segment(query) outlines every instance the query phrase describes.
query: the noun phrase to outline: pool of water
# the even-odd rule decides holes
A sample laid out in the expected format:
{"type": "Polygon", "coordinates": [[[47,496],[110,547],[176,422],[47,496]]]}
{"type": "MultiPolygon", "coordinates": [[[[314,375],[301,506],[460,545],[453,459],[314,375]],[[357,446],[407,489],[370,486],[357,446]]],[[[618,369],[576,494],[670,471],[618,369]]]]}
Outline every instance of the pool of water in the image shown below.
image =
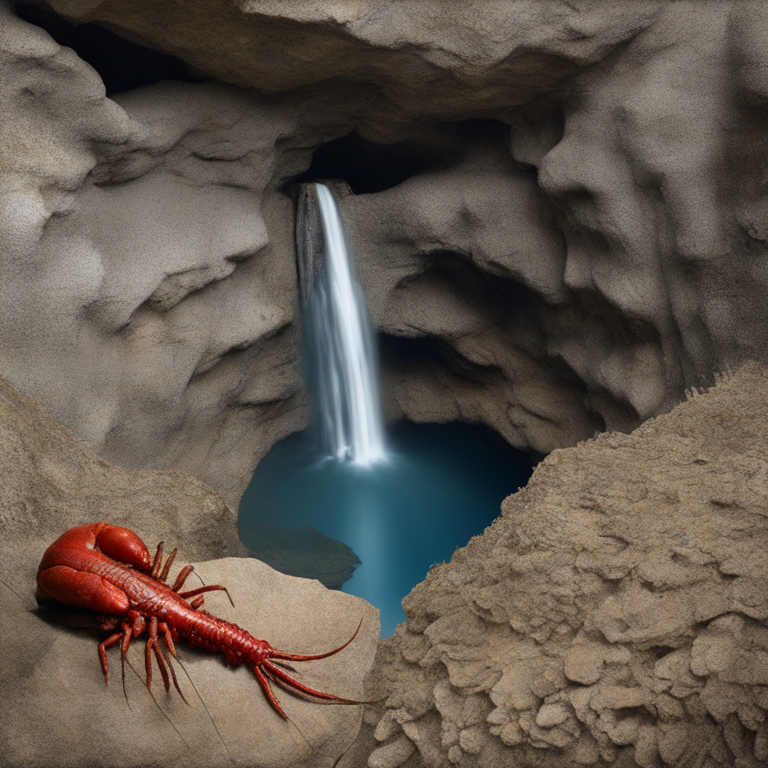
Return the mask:
{"type": "Polygon", "coordinates": [[[484,429],[463,424],[421,425],[405,422],[392,429],[389,436],[390,460],[367,468],[320,457],[311,447],[307,433],[296,433],[275,446],[259,465],[239,507],[240,538],[253,554],[282,572],[313,578],[368,600],[381,611],[382,636],[390,636],[404,617],[400,601],[425,576],[431,565],[451,559],[454,550],[485,529],[499,514],[501,501],[526,483],[533,469],[528,455],[508,449],[484,429]]]}

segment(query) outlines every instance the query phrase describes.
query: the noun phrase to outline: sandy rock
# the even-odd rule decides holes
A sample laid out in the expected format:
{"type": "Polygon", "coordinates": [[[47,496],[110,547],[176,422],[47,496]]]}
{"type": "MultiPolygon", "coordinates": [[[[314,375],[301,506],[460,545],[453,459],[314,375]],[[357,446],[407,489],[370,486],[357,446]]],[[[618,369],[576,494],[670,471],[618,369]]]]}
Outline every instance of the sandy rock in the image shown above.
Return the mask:
{"type": "Polygon", "coordinates": [[[548,456],[537,468],[527,488],[504,501],[501,518],[446,564],[437,566],[405,600],[407,623],[382,645],[371,689],[388,692],[386,729],[376,730],[381,749],[408,732],[395,726],[401,719],[420,734],[419,744],[438,744],[439,757],[423,755],[407,765],[570,765],[681,766],[694,764],[757,765],[764,759],[768,669],[768,617],[764,612],[768,533],[765,512],[768,495],[768,411],[762,406],[768,396],[768,377],[755,364],[725,378],[706,394],[696,393],[669,414],[649,421],[631,435],[609,434],[548,456]],[[406,705],[402,693],[424,686],[433,704],[406,705]],[[465,701],[484,713],[480,721],[465,722],[465,701]]]}
{"type": "Polygon", "coordinates": [[[376,98],[362,103],[371,113],[366,127],[369,133],[385,137],[389,128],[422,115],[427,103],[430,115],[452,118],[523,103],[563,78],[596,61],[652,23],[664,3],[660,0],[638,0],[627,6],[604,0],[585,8],[556,0],[538,3],[521,0],[500,4],[473,0],[469,4],[449,6],[432,0],[400,5],[378,0],[303,3],[295,7],[270,0],[197,0],[180,6],[170,3],[50,0],[49,6],[76,22],[96,21],[179,57],[217,80],[272,93],[299,88],[322,88],[326,82],[352,82],[358,94],[376,93],[376,98]]]}
{"type": "Polygon", "coordinates": [[[43,401],[54,417],[84,438],[100,455],[125,467],[185,470],[217,488],[235,509],[257,462],[275,442],[304,424],[306,417],[301,381],[292,366],[298,357],[297,294],[292,248],[292,206],[287,197],[274,193],[275,180],[302,169],[309,160],[297,122],[296,106],[264,104],[257,96],[216,84],[161,83],[108,100],[96,72],[40,29],[15,17],[3,2],[0,49],[4,78],[13,85],[3,91],[4,152],[0,161],[0,252],[6,278],[0,288],[1,372],[25,393],[43,401]]]}
{"type": "Polygon", "coordinates": [[[337,656],[297,668],[297,676],[308,685],[353,699],[362,696],[362,680],[373,659],[379,631],[377,612],[361,599],[324,589],[318,582],[284,576],[255,559],[225,556],[243,554],[232,512],[215,492],[181,472],[126,471],[99,458],[41,408],[0,379],[0,532],[4,544],[0,580],[0,717],[4,767],[91,768],[98,766],[225,766],[233,763],[278,766],[330,766],[346,750],[358,731],[363,707],[325,707],[277,692],[291,723],[286,723],[271,710],[250,670],[227,668],[222,657],[181,648],[180,684],[191,706],[187,706],[175,692],[166,696],[156,669],[151,699],[143,683],[143,642],[135,641],[129,653],[125,697],[120,682],[119,651],[110,650],[110,685],[105,687],[96,651],[100,634],[59,624],[57,615],[37,607],[34,595],[36,568],[47,546],[69,527],[102,519],[137,530],[152,549],[159,538],[181,550],[170,578],[191,558],[226,557],[196,564],[195,572],[205,583],[227,585],[236,607],[218,592],[206,597],[206,609],[245,628],[279,648],[299,653],[321,652],[345,643],[363,618],[361,632],[352,645],[337,656]]]}
{"type": "Polygon", "coordinates": [[[0,512],[0,523],[3,533],[2,567],[11,589],[28,591],[42,553],[49,544],[70,527],[101,520],[131,528],[143,538],[151,549],[161,539],[178,548],[180,558],[195,559],[246,555],[245,547],[239,542],[235,517],[220,496],[198,480],[177,472],[131,471],[116,467],[94,454],[82,440],[53,420],[40,404],[24,396],[0,376],[0,512]]]}

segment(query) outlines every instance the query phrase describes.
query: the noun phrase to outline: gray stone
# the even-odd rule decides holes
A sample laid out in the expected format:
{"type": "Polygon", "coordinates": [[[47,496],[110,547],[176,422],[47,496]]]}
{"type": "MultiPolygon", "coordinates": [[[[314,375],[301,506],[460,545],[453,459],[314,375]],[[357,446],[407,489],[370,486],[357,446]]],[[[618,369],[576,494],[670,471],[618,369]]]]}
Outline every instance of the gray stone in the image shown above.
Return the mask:
{"type": "Polygon", "coordinates": [[[108,460],[130,468],[178,469],[208,481],[235,509],[257,463],[273,443],[305,424],[301,381],[293,368],[298,355],[296,316],[297,299],[290,201],[282,195],[263,195],[275,178],[301,168],[301,150],[276,140],[298,131],[294,107],[265,104],[257,96],[219,85],[163,83],[107,100],[99,76],[69,49],[58,46],[43,31],[15,18],[3,3],[0,59],[6,81],[14,84],[3,91],[4,146],[16,149],[4,154],[0,171],[0,248],[6,277],[0,287],[2,373],[24,392],[43,401],[52,414],[108,460]]]}
{"type": "Polygon", "coordinates": [[[432,3],[311,3],[298,10],[267,1],[195,0],[181,10],[171,3],[50,0],[49,6],[77,22],[94,22],[183,59],[199,72],[237,86],[164,82],[107,98],[93,70],[3,5],[3,72],[15,86],[3,92],[5,129],[10,148],[2,167],[0,247],[7,264],[1,319],[3,372],[109,460],[133,468],[177,468],[214,485],[234,509],[258,461],[273,443],[306,424],[306,397],[294,368],[299,355],[292,207],[281,185],[308,168],[312,150],[353,130],[380,142],[412,142],[413,177],[381,193],[340,196],[374,321],[393,343],[385,383],[389,416],[418,420],[484,422],[516,447],[544,454],[608,430],[626,431],[674,406],[690,388],[711,384],[715,372],[766,356],[768,328],[760,308],[766,279],[760,256],[768,241],[762,190],[762,6],[753,2],[601,2],[577,6],[559,1],[476,3],[435,13],[432,3]],[[29,257],[40,269],[20,269],[29,257]]]}
{"type": "MultiPolygon", "coordinates": [[[[125,697],[120,680],[119,650],[107,651],[111,670],[109,685],[105,687],[96,652],[97,636],[46,622],[46,613],[34,610],[34,563],[19,590],[20,574],[15,575],[16,595],[2,591],[2,698],[3,764],[9,768],[69,766],[142,768],[150,764],[197,767],[239,764],[316,768],[332,766],[357,735],[362,715],[362,706],[331,706],[302,700],[275,687],[276,695],[291,721],[285,722],[271,709],[250,669],[225,666],[222,655],[191,651],[179,643],[180,664],[175,665],[188,706],[173,689],[166,695],[157,669],[153,670],[153,699],[144,685],[143,642],[137,639],[129,650],[125,697]]],[[[206,609],[247,629],[275,647],[297,653],[319,653],[337,647],[349,639],[362,617],[364,625],[354,643],[336,656],[320,661],[293,664],[296,678],[311,687],[349,698],[362,697],[362,680],[373,659],[379,628],[376,611],[361,599],[323,588],[318,582],[285,576],[254,559],[241,558],[195,563],[195,572],[207,582],[227,585],[236,607],[232,608],[223,594],[206,596],[206,609]]]]}
{"type": "Polygon", "coordinates": [[[605,0],[583,7],[556,0],[489,3],[479,0],[448,6],[435,0],[396,5],[384,0],[313,2],[294,6],[269,0],[195,0],[180,6],[145,1],[48,0],[51,7],[77,22],[98,21],[128,36],[178,56],[216,80],[273,93],[312,87],[325,90],[331,100],[339,83],[354,83],[353,103],[369,134],[384,138],[425,113],[449,119],[524,103],[562,78],[596,62],[651,24],[665,5],[664,0],[637,0],[627,5],[605,0]]]}
{"type": "Polygon", "coordinates": [[[255,545],[247,548],[249,555],[266,563],[282,573],[305,578],[316,579],[330,589],[340,589],[344,582],[351,578],[355,569],[361,565],[360,559],[348,545],[328,537],[311,527],[295,527],[287,530],[265,525],[258,525],[250,529],[256,534],[255,545]]]}

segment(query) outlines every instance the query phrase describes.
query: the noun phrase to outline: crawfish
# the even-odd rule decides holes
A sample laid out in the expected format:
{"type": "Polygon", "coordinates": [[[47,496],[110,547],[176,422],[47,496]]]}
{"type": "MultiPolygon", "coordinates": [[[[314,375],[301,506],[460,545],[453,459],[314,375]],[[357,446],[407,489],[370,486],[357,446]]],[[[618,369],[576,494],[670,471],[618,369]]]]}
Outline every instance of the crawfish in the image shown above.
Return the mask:
{"type": "MultiPolygon", "coordinates": [[[[328,652],[312,655],[294,654],[275,649],[266,641],[257,639],[237,625],[217,617],[201,609],[204,593],[227,589],[219,585],[208,585],[180,592],[194,566],[183,567],[172,587],[165,584],[177,549],[172,550],[163,566],[163,541],[159,544],[153,561],[141,537],[128,529],[102,522],[70,528],[46,550],[37,573],[37,598],[40,603],[61,603],[107,615],[99,620],[105,629],[118,629],[98,645],[98,652],[106,683],[108,679],[107,649],[120,642],[123,664],[132,639],[148,631],[145,649],[146,685],[151,690],[153,652],[160,670],[166,690],[170,690],[168,671],[159,643],[161,633],[170,654],[177,658],[175,642],[182,639],[193,647],[222,652],[231,664],[248,664],[272,708],[284,719],[288,719],[270,686],[271,681],[299,695],[324,703],[357,704],[363,703],[310,688],[292,677],[281,666],[292,670],[286,663],[322,659],[338,653],[353,641],[360,628],[341,646],[328,652]]],[[[176,688],[182,696],[172,665],[167,661],[176,688]]]]}

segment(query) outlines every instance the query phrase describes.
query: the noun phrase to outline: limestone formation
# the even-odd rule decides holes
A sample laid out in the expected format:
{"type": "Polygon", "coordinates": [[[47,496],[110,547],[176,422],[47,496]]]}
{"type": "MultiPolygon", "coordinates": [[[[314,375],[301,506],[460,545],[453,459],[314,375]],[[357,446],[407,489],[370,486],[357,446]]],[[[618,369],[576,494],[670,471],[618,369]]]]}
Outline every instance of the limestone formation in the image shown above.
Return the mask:
{"type": "MultiPolygon", "coordinates": [[[[122,2],[51,0],[44,7],[70,20],[175,56],[197,84],[165,81],[106,97],[95,72],[3,4],[3,71],[12,88],[5,89],[0,242],[6,268],[0,320],[0,364],[13,383],[36,397],[103,456],[127,467],[180,468],[212,484],[234,508],[260,457],[278,440],[306,424],[306,395],[294,368],[300,353],[290,180],[320,172],[353,181],[341,204],[387,360],[386,391],[390,416],[425,421],[463,420],[486,423],[516,447],[543,454],[606,430],[627,431],[680,401],[686,388],[711,384],[715,372],[766,356],[768,329],[761,307],[766,285],[763,127],[768,93],[764,80],[763,3],[731,0],[568,3],[557,0],[462,4],[359,2],[279,4],[264,1],[122,2]]],[[[18,13],[46,23],[25,4],[18,13]]]]}
{"type": "Polygon", "coordinates": [[[69,527],[103,519],[136,530],[152,549],[159,538],[181,550],[170,579],[188,560],[197,560],[195,572],[205,584],[226,584],[236,607],[219,592],[206,596],[206,608],[279,647],[299,653],[323,652],[345,643],[363,618],[359,636],[340,655],[297,667],[297,676],[309,685],[351,698],[361,697],[363,678],[372,662],[379,631],[376,610],[358,598],[324,589],[318,582],[285,576],[254,559],[234,556],[243,554],[232,512],[215,492],[195,479],[177,472],[130,471],[111,465],[94,454],[41,408],[0,379],[0,536],[2,543],[0,570],[0,736],[4,768],[93,768],[100,766],[142,768],[148,765],[216,767],[243,764],[316,768],[333,765],[358,733],[362,707],[325,707],[277,691],[291,723],[286,723],[270,708],[250,670],[225,666],[222,657],[180,647],[177,674],[189,706],[174,691],[166,696],[156,669],[151,697],[144,684],[143,639],[135,640],[129,652],[124,695],[117,647],[109,651],[110,683],[105,687],[96,647],[103,635],[61,623],[62,615],[38,608],[34,599],[36,568],[47,546],[69,527]]]}
{"type": "Polygon", "coordinates": [[[394,4],[385,0],[323,0],[293,4],[264,0],[195,0],[183,3],[124,0],[47,0],[49,6],[77,23],[96,22],[153,48],[169,52],[189,63],[196,70],[217,80],[273,94],[295,90],[325,90],[328,101],[337,99],[338,83],[350,83],[355,112],[368,136],[391,139],[407,124],[424,118],[461,119],[525,103],[563,78],[597,62],[652,23],[666,3],[662,0],[635,0],[627,5],[605,0],[580,6],[563,0],[447,3],[434,0],[394,4]]]}
{"type": "Polygon", "coordinates": [[[759,309],[766,279],[763,193],[757,180],[765,173],[765,153],[757,148],[757,123],[762,124],[766,101],[757,60],[768,55],[755,4],[673,3],[660,10],[653,24],[602,61],[529,104],[497,117],[505,125],[479,124],[459,135],[439,166],[380,193],[344,197],[344,208],[378,327],[395,338],[389,389],[392,412],[420,421],[459,419],[486,422],[514,445],[546,453],[606,429],[628,431],[652,415],[669,410],[687,388],[710,382],[713,373],[751,358],[765,360],[768,338],[764,314],[759,309]],[[746,63],[732,71],[732,58],[746,63]]]}
{"type": "Polygon", "coordinates": [[[628,435],[606,434],[570,449],[555,451],[539,465],[527,487],[504,501],[500,519],[446,563],[435,567],[404,601],[407,623],[380,646],[372,691],[389,694],[384,715],[368,726],[359,746],[370,752],[370,768],[469,766],[569,767],[582,766],[761,766],[768,763],[768,665],[768,409],[768,376],[752,364],[628,435]]]}
{"type": "Polygon", "coordinates": [[[211,482],[235,508],[259,458],[277,441],[304,423],[299,379],[292,366],[297,357],[295,270],[291,253],[292,227],[290,201],[282,195],[262,199],[265,188],[293,172],[302,141],[294,107],[265,104],[254,96],[224,86],[165,84],[129,92],[116,100],[106,99],[100,77],[70,50],[57,45],[44,31],[15,18],[3,5],[0,41],[4,79],[13,86],[3,89],[3,172],[0,181],[0,244],[4,277],[0,291],[0,368],[19,389],[43,401],[57,419],[74,430],[105,458],[130,468],[175,468],[211,482]]]}

